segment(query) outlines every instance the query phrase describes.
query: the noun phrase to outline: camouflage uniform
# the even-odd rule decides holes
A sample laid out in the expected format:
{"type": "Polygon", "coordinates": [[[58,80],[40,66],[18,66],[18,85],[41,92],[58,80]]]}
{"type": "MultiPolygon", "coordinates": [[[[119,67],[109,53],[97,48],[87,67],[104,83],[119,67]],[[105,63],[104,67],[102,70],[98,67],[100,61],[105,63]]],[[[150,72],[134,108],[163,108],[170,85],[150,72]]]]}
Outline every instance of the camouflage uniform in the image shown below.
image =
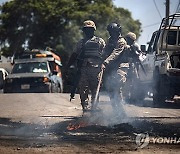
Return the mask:
{"type": "Polygon", "coordinates": [[[100,73],[101,69],[100,67],[102,63],[102,55],[103,49],[105,46],[105,41],[101,38],[94,36],[90,39],[85,39],[85,38],[79,41],[76,48],[76,52],[78,61],[81,63],[81,71],[80,69],[81,74],[79,84],[79,90],[81,102],[83,109],[86,109],[88,104],[88,100],[89,89],[91,92],[91,102],[93,103],[95,98],[96,90],[99,81],[98,74],[100,73]]]}
{"type": "Polygon", "coordinates": [[[126,101],[129,101],[129,103],[134,102],[140,97],[141,93],[138,92],[141,90],[137,91],[137,88],[140,88],[140,83],[138,71],[140,63],[139,56],[141,52],[140,46],[135,42],[136,38],[136,34],[131,32],[130,32],[126,35],[126,39],[128,46],[129,44],[129,48],[131,51],[131,55],[129,57],[129,62],[130,66],[128,74],[127,82],[125,88],[124,87],[124,92],[123,94],[126,99],[126,101]]]}
{"type": "Polygon", "coordinates": [[[116,41],[113,41],[110,37],[107,44],[105,48],[105,61],[102,63],[106,66],[105,75],[105,86],[107,89],[109,93],[112,104],[113,107],[117,110],[119,107],[122,108],[121,106],[122,96],[122,89],[126,81],[126,78],[129,67],[128,58],[130,54],[130,50],[129,50],[126,42],[125,39],[120,36],[119,37],[116,41]]]}

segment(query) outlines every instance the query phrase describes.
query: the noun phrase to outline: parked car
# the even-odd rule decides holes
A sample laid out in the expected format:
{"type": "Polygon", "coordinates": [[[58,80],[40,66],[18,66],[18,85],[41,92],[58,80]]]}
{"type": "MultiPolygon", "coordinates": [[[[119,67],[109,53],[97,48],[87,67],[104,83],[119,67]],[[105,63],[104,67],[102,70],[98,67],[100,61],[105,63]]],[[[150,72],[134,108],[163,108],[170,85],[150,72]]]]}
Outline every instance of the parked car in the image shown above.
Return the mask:
{"type": "Polygon", "coordinates": [[[23,59],[19,59],[14,61],[14,65],[11,73],[6,77],[4,85],[4,93],[8,93],[29,92],[43,92],[48,93],[59,92],[63,92],[63,84],[62,80],[61,69],[59,68],[58,70],[59,65],[55,62],[55,58],[53,56],[51,57],[46,57],[46,54],[37,53],[35,58],[23,59]]]}

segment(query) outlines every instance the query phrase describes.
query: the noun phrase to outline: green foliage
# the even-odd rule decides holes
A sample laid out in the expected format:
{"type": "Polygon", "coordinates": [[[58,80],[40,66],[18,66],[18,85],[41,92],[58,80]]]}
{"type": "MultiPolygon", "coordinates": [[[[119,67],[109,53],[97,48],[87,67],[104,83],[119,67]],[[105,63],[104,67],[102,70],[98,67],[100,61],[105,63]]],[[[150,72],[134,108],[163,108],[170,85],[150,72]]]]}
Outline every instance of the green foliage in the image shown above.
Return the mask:
{"type": "Polygon", "coordinates": [[[137,20],[133,20],[130,12],[122,8],[118,8],[113,5],[112,0],[25,0],[14,0],[5,3],[1,7],[1,11],[0,18],[1,22],[0,27],[0,39],[1,47],[7,48],[4,50],[4,54],[12,54],[16,52],[23,52],[23,45],[28,45],[27,47],[31,49],[36,48],[44,49],[49,46],[56,49],[56,53],[62,56],[63,64],[67,62],[68,58],[72,52],[74,47],[76,43],[82,36],[81,28],[83,21],[89,19],[95,21],[97,28],[96,35],[103,37],[106,41],[108,36],[106,28],[109,23],[114,21],[120,23],[123,29],[123,35],[129,31],[134,31],[139,37],[141,29],[141,23],[137,20]]]}

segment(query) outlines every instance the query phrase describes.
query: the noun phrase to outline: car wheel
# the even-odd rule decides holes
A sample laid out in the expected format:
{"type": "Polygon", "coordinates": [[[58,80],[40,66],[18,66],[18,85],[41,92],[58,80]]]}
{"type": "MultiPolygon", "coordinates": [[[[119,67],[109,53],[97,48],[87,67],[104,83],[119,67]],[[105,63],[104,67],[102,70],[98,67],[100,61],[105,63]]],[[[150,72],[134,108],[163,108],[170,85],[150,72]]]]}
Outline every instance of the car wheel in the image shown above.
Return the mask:
{"type": "Polygon", "coordinates": [[[153,101],[154,105],[159,105],[163,103],[165,103],[166,98],[167,94],[167,90],[166,87],[167,89],[165,82],[166,84],[165,76],[161,75],[160,75],[158,71],[156,71],[153,76],[153,80],[154,84],[153,89],[153,101]]]}

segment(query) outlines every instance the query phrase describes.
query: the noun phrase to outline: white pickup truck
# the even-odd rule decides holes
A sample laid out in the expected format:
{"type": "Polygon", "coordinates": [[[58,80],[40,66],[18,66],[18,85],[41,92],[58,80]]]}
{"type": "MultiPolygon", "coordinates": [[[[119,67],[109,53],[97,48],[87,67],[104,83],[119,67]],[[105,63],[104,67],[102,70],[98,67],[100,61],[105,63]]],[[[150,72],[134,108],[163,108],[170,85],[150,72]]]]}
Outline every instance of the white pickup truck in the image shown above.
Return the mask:
{"type": "Polygon", "coordinates": [[[180,13],[175,14],[171,15],[167,18],[163,18],[159,30],[155,31],[153,34],[146,52],[146,57],[142,62],[142,64],[145,70],[147,75],[144,74],[141,68],[139,68],[139,73],[141,84],[144,89],[144,93],[141,95],[143,95],[147,92],[152,92],[153,94],[153,101],[155,104],[159,104],[164,102],[168,99],[172,99],[175,95],[180,95],[180,24],[180,13]]]}

